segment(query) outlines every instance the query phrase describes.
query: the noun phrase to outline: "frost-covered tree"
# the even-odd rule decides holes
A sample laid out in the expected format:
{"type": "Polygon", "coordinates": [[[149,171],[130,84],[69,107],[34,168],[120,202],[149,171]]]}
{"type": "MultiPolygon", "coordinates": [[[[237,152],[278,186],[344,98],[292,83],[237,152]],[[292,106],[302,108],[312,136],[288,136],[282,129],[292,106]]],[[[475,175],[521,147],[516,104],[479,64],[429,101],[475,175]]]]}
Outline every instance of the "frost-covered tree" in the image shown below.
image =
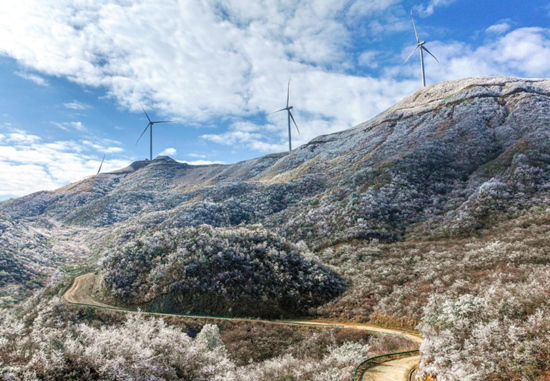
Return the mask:
{"type": "Polygon", "coordinates": [[[106,293],[116,302],[123,304],[140,305],[147,309],[169,312],[184,312],[257,316],[277,316],[293,314],[305,314],[309,308],[322,304],[342,293],[345,284],[334,271],[324,266],[319,259],[303,246],[292,244],[261,226],[242,228],[214,228],[204,225],[199,227],[168,230],[144,235],[110,251],[102,262],[100,269],[107,287],[106,293]]]}

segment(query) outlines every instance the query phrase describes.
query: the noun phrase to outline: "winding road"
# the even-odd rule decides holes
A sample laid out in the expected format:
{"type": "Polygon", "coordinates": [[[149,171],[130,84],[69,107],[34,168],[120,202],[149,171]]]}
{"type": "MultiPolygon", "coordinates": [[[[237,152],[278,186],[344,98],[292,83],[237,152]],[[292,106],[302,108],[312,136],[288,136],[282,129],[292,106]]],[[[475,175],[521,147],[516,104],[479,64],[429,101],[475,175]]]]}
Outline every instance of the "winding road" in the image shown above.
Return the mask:
{"type": "Polygon", "coordinates": [[[420,360],[420,356],[413,356],[406,358],[390,361],[380,364],[368,369],[361,379],[363,381],[407,381],[412,369],[416,367],[420,360]]]}
{"type": "MultiPolygon", "coordinates": [[[[422,339],[418,336],[408,332],[384,328],[373,325],[356,323],[326,321],[320,320],[271,320],[207,316],[163,313],[157,312],[141,312],[146,314],[164,316],[180,316],[183,318],[227,320],[253,322],[257,322],[280,325],[293,325],[332,328],[338,328],[360,330],[371,332],[377,334],[381,334],[401,336],[413,342],[420,343],[422,339]]],[[[87,273],[74,278],[72,283],[63,295],[64,301],[69,304],[134,313],[138,310],[121,308],[105,304],[98,301],[94,298],[92,292],[96,280],[94,273],[87,273]]],[[[362,376],[361,380],[386,381],[402,381],[406,380],[411,369],[419,363],[419,355],[402,359],[390,361],[375,366],[369,369],[362,376]]]]}

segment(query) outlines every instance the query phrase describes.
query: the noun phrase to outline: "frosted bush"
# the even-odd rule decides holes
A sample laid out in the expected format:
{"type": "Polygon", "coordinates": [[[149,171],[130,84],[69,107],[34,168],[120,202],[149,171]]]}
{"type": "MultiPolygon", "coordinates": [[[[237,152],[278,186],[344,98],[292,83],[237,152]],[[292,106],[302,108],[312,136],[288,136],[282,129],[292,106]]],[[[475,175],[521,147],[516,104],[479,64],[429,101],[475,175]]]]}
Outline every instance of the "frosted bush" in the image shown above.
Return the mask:
{"type": "Polygon", "coordinates": [[[147,318],[140,314],[129,315],[126,321],[120,326],[102,326],[97,328],[82,323],[72,327],[58,322],[55,310],[61,301],[55,299],[40,309],[31,326],[27,327],[18,319],[11,315],[2,317],[0,332],[0,373],[5,379],[22,380],[27,379],[29,372],[34,373],[37,378],[55,379],[59,377],[79,379],[96,378],[103,380],[123,379],[134,380],[214,379],[216,375],[225,373],[235,368],[234,364],[230,361],[219,337],[219,329],[215,326],[206,324],[195,340],[177,328],[169,327],[161,319],[147,318]]]}

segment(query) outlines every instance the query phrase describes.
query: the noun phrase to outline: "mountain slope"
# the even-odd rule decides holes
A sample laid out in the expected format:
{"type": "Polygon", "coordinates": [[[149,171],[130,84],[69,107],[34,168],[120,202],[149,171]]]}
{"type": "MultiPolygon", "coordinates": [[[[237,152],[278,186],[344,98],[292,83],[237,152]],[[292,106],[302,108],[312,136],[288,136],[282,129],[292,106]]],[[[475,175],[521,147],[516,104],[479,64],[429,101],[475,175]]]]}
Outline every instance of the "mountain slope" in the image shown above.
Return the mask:
{"type": "Polygon", "coordinates": [[[147,230],[177,228],[207,224],[217,227],[259,223],[292,242],[304,241],[315,250],[346,242],[378,240],[382,242],[393,242],[413,237],[436,238],[467,235],[517,215],[548,197],[549,163],[550,81],[498,77],[494,78],[476,78],[442,83],[422,89],[372,120],[345,131],[319,137],[291,152],[271,155],[230,165],[190,166],[165,157],[135,163],[124,169],[91,177],[51,192],[42,192],[0,203],[0,211],[14,219],[32,225],[37,218],[85,231],[94,231],[94,240],[84,240],[97,252],[120,245],[147,230]]]}
{"type": "MultiPolygon", "coordinates": [[[[218,203],[232,197],[239,198],[245,193],[270,190],[275,185],[304,183],[306,179],[319,186],[303,197],[310,199],[319,194],[331,193],[340,199],[342,191],[374,195],[373,189],[388,191],[387,184],[405,182],[419,191],[415,199],[434,198],[434,193],[447,194],[465,188],[465,192],[496,175],[511,175],[505,171],[521,164],[536,166],[547,159],[543,150],[548,147],[542,138],[547,135],[549,83],[545,80],[524,80],[509,78],[475,78],[438,84],[419,91],[372,120],[343,132],[319,137],[289,153],[276,154],[230,165],[191,166],[163,157],[150,161],[136,162],[126,168],[115,172],[94,176],[52,192],[43,192],[0,204],[3,211],[18,217],[46,215],[72,223],[90,223],[84,216],[89,212],[99,212],[105,218],[93,220],[96,225],[110,224],[133,217],[139,213],[167,210],[195,199],[218,203]],[[528,157],[515,158],[522,153],[528,157]],[[69,208],[72,213],[64,216],[69,208]]],[[[425,203],[419,200],[421,210],[425,203]]]]}

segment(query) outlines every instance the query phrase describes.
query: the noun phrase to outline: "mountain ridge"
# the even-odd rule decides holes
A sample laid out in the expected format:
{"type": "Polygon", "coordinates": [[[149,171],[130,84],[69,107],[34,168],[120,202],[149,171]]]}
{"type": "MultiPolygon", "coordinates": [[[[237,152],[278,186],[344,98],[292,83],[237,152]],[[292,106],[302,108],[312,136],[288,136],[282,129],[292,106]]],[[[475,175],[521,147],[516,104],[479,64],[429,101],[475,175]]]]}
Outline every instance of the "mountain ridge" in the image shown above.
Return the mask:
{"type": "MultiPolygon", "coordinates": [[[[473,234],[478,230],[518,215],[548,197],[548,166],[550,111],[550,81],[543,79],[523,79],[504,77],[480,77],[441,83],[423,88],[372,119],[344,131],[320,136],[290,152],[277,153],[228,165],[191,166],[166,157],[134,162],[126,168],[93,176],[49,192],[40,192],[0,203],[0,212],[23,224],[61,226],[79,231],[90,251],[97,254],[115,242],[122,243],[116,235],[130,238],[152,229],[182,228],[206,224],[216,227],[261,224],[291,242],[303,241],[315,251],[341,243],[377,240],[390,243],[412,237],[433,238],[473,234]]],[[[56,228],[49,231],[50,237],[39,241],[58,240],[56,228]]],[[[52,257],[64,257],[49,250],[52,257]]]]}
{"type": "Polygon", "coordinates": [[[41,191],[36,193],[49,192],[57,192],[98,176],[108,174],[121,174],[130,173],[149,166],[155,166],[171,162],[174,166],[191,167],[195,170],[200,169],[220,169],[224,172],[229,169],[237,168],[264,161],[272,158],[283,159],[297,151],[306,149],[313,150],[319,145],[337,141],[336,137],[344,137],[380,124],[389,123],[424,114],[433,111],[442,105],[451,106],[461,102],[477,98],[499,98],[512,96],[519,93],[528,93],[548,96],[550,92],[547,79],[522,79],[511,77],[476,77],[467,79],[444,82],[426,87],[407,97],[391,108],[367,121],[345,130],[326,135],[320,135],[309,142],[299,147],[290,153],[286,152],[272,154],[231,164],[192,165],[178,162],[166,156],[160,156],[151,161],[147,160],[133,162],[128,167],[94,176],[67,185],[53,191],[41,191]],[[545,84],[545,87],[525,86],[525,84],[545,84]],[[429,100],[428,104],[417,100],[429,100]],[[474,91],[466,91],[470,89],[474,91]]]}

